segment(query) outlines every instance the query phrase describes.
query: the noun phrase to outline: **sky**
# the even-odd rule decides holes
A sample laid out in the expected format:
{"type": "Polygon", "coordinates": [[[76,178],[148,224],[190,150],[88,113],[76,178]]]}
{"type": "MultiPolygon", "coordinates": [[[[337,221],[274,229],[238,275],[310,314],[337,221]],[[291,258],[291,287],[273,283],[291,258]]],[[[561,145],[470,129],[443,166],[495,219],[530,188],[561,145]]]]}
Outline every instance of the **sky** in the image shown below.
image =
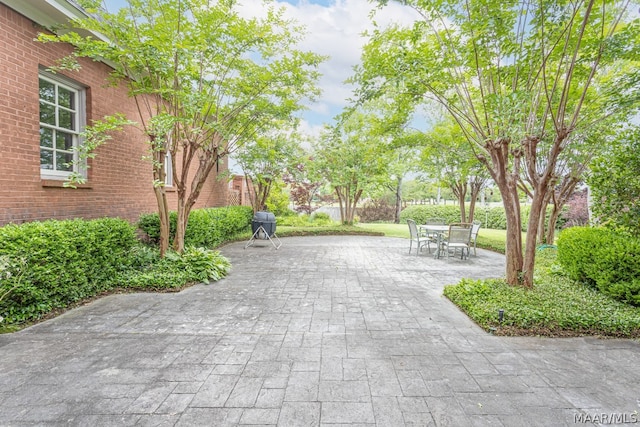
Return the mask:
{"type": "MultiPolygon", "coordinates": [[[[362,35],[365,30],[374,28],[369,15],[374,6],[366,0],[290,0],[277,2],[286,8],[287,15],[306,27],[307,33],[305,40],[300,46],[303,50],[309,50],[330,58],[319,67],[322,76],[319,82],[322,94],[318,101],[308,105],[309,110],[302,113],[302,132],[317,136],[325,123],[331,123],[347,104],[347,99],[352,96],[352,87],[343,82],[353,74],[353,67],[360,63],[361,49],[366,42],[362,35]]],[[[379,26],[385,26],[392,22],[405,23],[413,22],[415,14],[408,8],[392,2],[375,19],[379,26]]],[[[258,7],[260,0],[239,0],[247,7],[258,7]]]]}
{"type": "MultiPolygon", "coordinates": [[[[300,130],[305,134],[317,135],[325,123],[332,123],[334,118],[347,104],[347,100],[352,94],[352,88],[343,82],[352,75],[353,67],[360,62],[361,48],[367,42],[361,35],[365,30],[374,28],[369,15],[374,6],[366,0],[281,0],[276,3],[286,8],[286,18],[292,18],[307,29],[305,40],[298,47],[303,50],[309,50],[330,58],[319,67],[322,76],[319,83],[322,93],[317,102],[307,104],[308,110],[301,113],[302,121],[300,130]]],[[[416,16],[410,8],[391,2],[379,13],[374,18],[380,28],[394,22],[407,24],[413,22],[416,16]]],[[[238,0],[243,14],[251,15],[262,10],[261,0],[238,0]]],[[[104,0],[109,11],[126,5],[126,0],[104,0]]]]}

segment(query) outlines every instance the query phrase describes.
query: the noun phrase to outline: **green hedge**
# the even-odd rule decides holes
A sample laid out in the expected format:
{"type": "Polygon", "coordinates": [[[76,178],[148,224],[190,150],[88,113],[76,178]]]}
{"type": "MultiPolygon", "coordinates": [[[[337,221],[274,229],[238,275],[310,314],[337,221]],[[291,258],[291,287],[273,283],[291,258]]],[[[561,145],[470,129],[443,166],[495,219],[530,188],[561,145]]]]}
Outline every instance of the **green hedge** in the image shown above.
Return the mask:
{"type": "Polygon", "coordinates": [[[603,293],[625,302],[635,305],[640,307],[640,239],[602,228],[580,227],[572,227],[561,232],[557,242],[558,250],[558,261],[570,278],[593,285],[603,293]]]}
{"type": "MultiPolygon", "coordinates": [[[[232,207],[197,209],[191,211],[185,237],[185,246],[207,247],[212,248],[231,238],[236,234],[245,230],[250,226],[253,215],[252,207],[242,206],[230,206],[232,207]]],[[[141,215],[137,226],[148,236],[150,240],[157,243],[159,239],[159,218],[157,213],[141,215]]],[[[170,212],[170,239],[174,238],[177,220],[177,212],[170,212]]]]}
{"type": "Polygon", "coordinates": [[[74,302],[93,295],[107,288],[109,279],[127,267],[127,255],[136,242],[135,230],[128,222],[119,219],[106,218],[91,221],[79,220],[34,222],[17,225],[6,225],[0,229],[0,254],[4,260],[8,260],[1,286],[2,292],[13,289],[0,303],[0,315],[6,318],[7,322],[19,322],[38,318],[54,309],[65,307],[74,302]]]}
{"type": "MultiPolygon", "coordinates": [[[[402,211],[400,216],[401,222],[406,222],[406,219],[413,219],[422,224],[428,218],[444,218],[447,223],[460,222],[460,209],[458,205],[410,205],[402,211]]],[[[474,220],[482,221],[482,228],[497,229],[503,230],[506,229],[506,217],[503,207],[495,207],[487,209],[476,204],[474,215],[474,220]]],[[[530,209],[530,205],[523,205],[521,213],[522,231],[526,231],[528,227],[528,222],[530,209]]],[[[566,221],[563,217],[558,219],[557,228],[561,228],[566,221]]],[[[548,218],[552,209],[549,205],[546,213],[548,218]]],[[[468,205],[466,212],[468,215],[468,205]]]]}

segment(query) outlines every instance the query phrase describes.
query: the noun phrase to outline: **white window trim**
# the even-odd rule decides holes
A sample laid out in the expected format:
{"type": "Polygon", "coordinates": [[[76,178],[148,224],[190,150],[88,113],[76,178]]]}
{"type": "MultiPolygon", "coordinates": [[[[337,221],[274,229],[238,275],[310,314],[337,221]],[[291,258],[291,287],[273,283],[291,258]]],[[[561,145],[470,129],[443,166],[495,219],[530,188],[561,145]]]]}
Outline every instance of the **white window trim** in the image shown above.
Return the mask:
{"type": "Polygon", "coordinates": [[[167,152],[165,156],[165,164],[164,162],[165,170],[165,186],[168,187],[173,187],[173,173],[172,160],[172,156],[170,152],[167,152]]]}
{"type": "MultiPolygon", "coordinates": [[[[76,144],[74,148],[82,143],[81,138],[79,134],[83,131],[86,125],[86,87],[66,77],[48,72],[40,67],[38,78],[52,83],[56,85],[75,92],[77,96],[76,123],[77,131],[73,132],[76,136],[76,144]]],[[[61,180],[67,180],[74,171],[86,178],[87,174],[86,164],[82,165],[75,164],[73,172],[67,171],[61,171],[46,169],[40,169],[40,179],[61,180]]],[[[78,153],[74,151],[74,162],[78,162],[78,153]]],[[[59,128],[45,124],[44,126],[54,129],[59,128]]],[[[59,129],[67,132],[70,131],[66,129],[59,129]]],[[[39,128],[44,125],[39,123],[39,128]]]]}

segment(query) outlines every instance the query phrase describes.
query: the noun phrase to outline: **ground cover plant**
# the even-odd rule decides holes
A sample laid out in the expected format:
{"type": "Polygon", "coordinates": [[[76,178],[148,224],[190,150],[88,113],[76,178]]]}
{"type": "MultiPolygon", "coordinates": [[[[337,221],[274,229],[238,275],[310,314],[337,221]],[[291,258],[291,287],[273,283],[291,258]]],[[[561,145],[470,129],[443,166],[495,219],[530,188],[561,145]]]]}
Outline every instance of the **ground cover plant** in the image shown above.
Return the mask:
{"type": "Polygon", "coordinates": [[[557,263],[557,250],[550,248],[539,251],[534,277],[534,285],[532,289],[510,286],[502,279],[476,280],[466,279],[455,285],[445,286],[444,295],[454,303],[482,328],[497,335],[520,335],[571,336],[592,335],[610,337],[640,338],[640,309],[616,300],[587,285],[576,282],[566,275],[557,263]],[[503,310],[503,318],[500,322],[500,310],[503,310]]]}

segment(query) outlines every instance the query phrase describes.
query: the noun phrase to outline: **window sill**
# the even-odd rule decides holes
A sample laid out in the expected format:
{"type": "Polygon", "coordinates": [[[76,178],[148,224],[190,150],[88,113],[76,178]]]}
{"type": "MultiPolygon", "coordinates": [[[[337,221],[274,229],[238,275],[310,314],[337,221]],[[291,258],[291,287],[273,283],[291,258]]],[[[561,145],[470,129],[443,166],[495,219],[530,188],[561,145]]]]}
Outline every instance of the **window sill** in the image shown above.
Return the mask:
{"type": "MultiPolygon", "coordinates": [[[[45,179],[41,179],[41,183],[42,187],[49,188],[67,188],[74,189],[71,187],[65,187],[66,180],[45,179]]],[[[94,187],[89,182],[84,184],[77,184],[74,186],[78,189],[91,189],[94,187]]]]}

